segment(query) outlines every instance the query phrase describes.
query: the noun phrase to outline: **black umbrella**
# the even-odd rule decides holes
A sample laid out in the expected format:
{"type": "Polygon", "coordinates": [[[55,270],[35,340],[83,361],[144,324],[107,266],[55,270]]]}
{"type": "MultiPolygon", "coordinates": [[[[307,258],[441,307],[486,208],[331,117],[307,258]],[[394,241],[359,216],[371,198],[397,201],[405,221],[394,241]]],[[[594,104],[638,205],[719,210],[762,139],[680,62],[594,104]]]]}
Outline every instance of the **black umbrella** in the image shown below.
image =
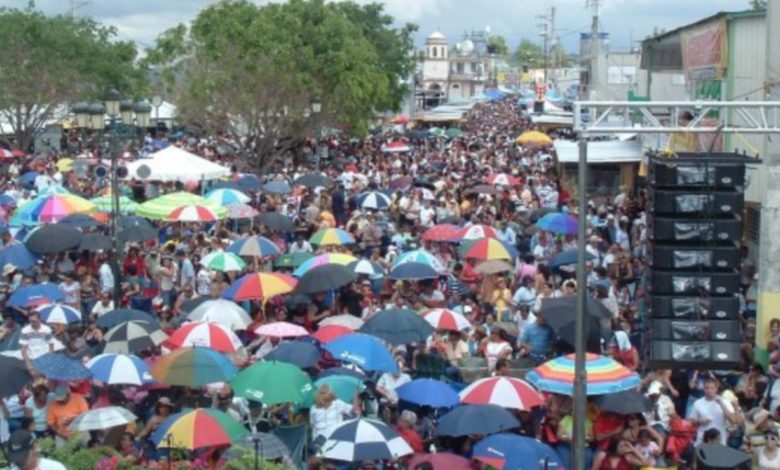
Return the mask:
{"type": "Polygon", "coordinates": [[[119,324],[109,330],[104,337],[104,342],[103,353],[135,354],[145,350],[154,348],[164,342],[168,337],[165,333],[161,331],[158,325],[143,321],[128,321],[119,324]]]}
{"type": "Polygon", "coordinates": [[[133,216],[124,216],[120,221],[120,227],[119,238],[124,242],[142,242],[156,239],[158,235],[158,231],[149,221],[141,217],[133,216]]]}
{"type": "Polygon", "coordinates": [[[308,188],[313,189],[317,187],[327,187],[330,185],[330,181],[324,174],[320,173],[310,173],[297,178],[293,183],[294,185],[307,187],[308,188]]]}
{"type": "Polygon", "coordinates": [[[64,218],[59,221],[59,223],[69,225],[78,228],[93,228],[102,225],[100,222],[93,217],[83,214],[70,214],[64,218]]]}
{"type": "MultiPolygon", "coordinates": [[[[550,325],[558,324],[561,325],[567,323],[569,318],[573,321],[577,310],[577,295],[571,295],[555,298],[546,298],[542,299],[540,311],[550,325]]],[[[612,312],[600,301],[589,295],[586,300],[586,315],[599,319],[612,317],[612,312]]]]}
{"type": "Polygon", "coordinates": [[[436,436],[450,436],[455,437],[471,435],[486,435],[519,427],[520,423],[510,412],[500,406],[487,404],[479,404],[477,405],[464,405],[451,410],[440,418],[435,432],[436,436]]]}
{"type": "Polygon", "coordinates": [[[97,326],[104,328],[111,328],[122,323],[130,321],[140,321],[150,323],[155,326],[159,326],[159,323],[155,317],[150,314],[143,311],[131,309],[114,309],[100,316],[97,321],[97,326]]]}
{"type": "Polygon", "coordinates": [[[537,209],[530,213],[529,219],[531,223],[535,223],[545,215],[551,213],[558,212],[557,209],[553,208],[544,207],[544,208],[537,209]]]}
{"type": "Polygon", "coordinates": [[[83,237],[78,250],[94,251],[103,250],[109,250],[113,248],[112,240],[106,235],[99,233],[86,233],[83,237]]]}
{"type": "Polygon", "coordinates": [[[416,187],[422,187],[433,191],[437,190],[433,182],[427,177],[422,176],[418,178],[413,181],[413,185],[416,187]]]}
{"type": "Polygon", "coordinates": [[[194,310],[206,301],[215,300],[209,296],[199,296],[189,300],[183,302],[181,308],[184,311],[188,313],[194,310]]]}
{"type": "Polygon", "coordinates": [[[260,215],[260,223],[272,230],[283,232],[288,232],[295,229],[295,225],[293,221],[290,217],[274,212],[265,212],[260,215]]]}
{"type": "Polygon", "coordinates": [[[273,360],[290,363],[305,369],[313,366],[318,363],[321,355],[320,350],[310,342],[304,341],[293,341],[281,344],[264,357],[265,360],[273,360]]]}
{"type": "Polygon", "coordinates": [[[345,266],[334,264],[325,264],[311,269],[302,276],[294,290],[294,293],[301,294],[313,294],[327,291],[339,288],[354,281],[358,276],[345,266]]]}
{"type": "Polygon", "coordinates": [[[51,254],[69,250],[78,247],[83,237],[82,232],[73,226],[61,224],[56,224],[44,225],[36,229],[30,234],[25,242],[27,249],[32,252],[38,254],[51,254]]]}
{"type": "MultiPolygon", "coordinates": [[[[563,266],[572,265],[577,263],[578,253],[578,249],[571,249],[562,252],[552,257],[547,265],[551,268],[557,268],[563,266]]],[[[589,252],[586,252],[586,260],[592,260],[596,258],[594,255],[589,252]]]]}
{"type": "Polygon", "coordinates": [[[749,464],[752,458],[751,454],[746,453],[717,443],[718,444],[704,444],[698,447],[696,451],[696,459],[700,464],[700,468],[717,468],[721,469],[730,468],[734,469],[741,468],[751,468],[749,464]]]}
{"type": "MultiPolygon", "coordinates": [[[[586,351],[598,354],[601,353],[601,326],[597,318],[590,316],[586,316],[585,322],[586,334],[586,351]]],[[[560,340],[574,348],[575,344],[576,332],[573,316],[570,320],[565,323],[555,325],[549,324],[554,329],[560,340]]],[[[574,352],[573,348],[569,351],[574,352]]]]}
{"type": "Polygon", "coordinates": [[[305,294],[290,294],[285,297],[284,301],[286,306],[289,310],[293,310],[300,306],[306,306],[311,305],[312,301],[311,297],[305,294]]]}
{"type": "Polygon", "coordinates": [[[32,382],[32,377],[23,361],[18,359],[4,356],[0,356],[0,375],[4,378],[0,383],[0,398],[7,398],[19,393],[23,388],[32,382]]]}
{"type": "Polygon", "coordinates": [[[425,342],[428,337],[433,333],[434,329],[424,318],[415,312],[409,309],[389,309],[378,312],[369,319],[359,330],[360,332],[378,337],[390,343],[398,345],[406,344],[416,342],[425,342]]]}
{"type": "Polygon", "coordinates": [[[603,395],[597,398],[596,403],[601,410],[622,415],[627,415],[643,413],[652,409],[652,402],[642,394],[633,390],[625,391],[603,395]]]}

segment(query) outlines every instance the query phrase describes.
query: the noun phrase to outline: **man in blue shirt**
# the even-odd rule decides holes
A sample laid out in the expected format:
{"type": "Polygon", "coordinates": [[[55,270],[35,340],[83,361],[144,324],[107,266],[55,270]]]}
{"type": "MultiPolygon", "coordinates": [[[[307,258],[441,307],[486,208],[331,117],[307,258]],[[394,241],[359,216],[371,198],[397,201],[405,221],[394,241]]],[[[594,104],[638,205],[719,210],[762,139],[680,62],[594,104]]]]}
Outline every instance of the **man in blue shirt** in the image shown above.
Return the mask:
{"type": "Polygon", "coordinates": [[[554,336],[553,330],[547,325],[542,315],[537,315],[537,321],[524,329],[521,341],[520,353],[521,357],[528,357],[534,361],[537,365],[543,362],[547,359],[554,336]]]}

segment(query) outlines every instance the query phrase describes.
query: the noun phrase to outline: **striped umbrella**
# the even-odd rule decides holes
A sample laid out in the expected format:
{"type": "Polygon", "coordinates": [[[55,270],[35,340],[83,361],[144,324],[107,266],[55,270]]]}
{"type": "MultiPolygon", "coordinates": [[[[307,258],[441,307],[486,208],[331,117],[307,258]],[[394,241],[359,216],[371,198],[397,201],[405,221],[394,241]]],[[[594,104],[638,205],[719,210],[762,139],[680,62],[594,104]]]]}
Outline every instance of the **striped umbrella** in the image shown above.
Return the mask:
{"type": "Polygon", "coordinates": [[[481,260],[496,260],[500,259],[507,260],[512,260],[517,256],[517,252],[515,248],[495,238],[482,238],[470,243],[466,250],[463,254],[465,258],[481,260]]]}
{"type": "Polygon", "coordinates": [[[237,351],[244,346],[240,340],[232,330],[218,323],[202,322],[192,322],[184,325],[175,330],[164,344],[176,348],[198,346],[207,347],[219,352],[228,353],[232,353],[237,351]]]}
{"type": "Polygon", "coordinates": [[[343,266],[348,266],[349,264],[358,260],[356,257],[348,254],[340,253],[327,253],[310,258],[305,261],[293,272],[293,276],[297,277],[301,277],[313,268],[329,264],[335,264],[343,266]]]}
{"type": "Polygon", "coordinates": [[[357,200],[358,206],[364,209],[385,210],[391,206],[392,200],[387,194],[377,191],[369,191],[358,195],[357,200]]]}
{"type": "Polygon", "coordinates": [[[183,222],[214,222],[227,216],[227,211],[223,209],[219,214],[217,210],[201,205],[190,204],[178,207],[169,213],[165,220],[183,222]]]}
{"type": "Polygon", "coordinates": [[[523,411],[529,411],[534,407],[544,405],[544,399],[531,385],[520,379],[509,377],[489,377],[474,382],[460,392],[460,402],[467,404],[491,404],[523,411]]]}
{"type": "Polygon", "coordinates": [[[452,241],[471,240],[485,238],[498,238],[496,230],[490,226],[484,225],[474,225],[462,228],[458,231],[452,241]]]}
{"type": "Polygon", "coordinates": [[[257,216],[259,213],[257,210],[247,204],[243,203],[234,203],[226,206],[227,212],[228,213],[227,217],[231,219],[251,219],[257,216]]]}
{"type": "Polygon", "coordinates": [[[312,334],[312,337],[321,343],[324,344],[334,340],[342,336],[353,333],[355,330],[342,325],[333,324],[329,325],[321,326],[316,332],[312,334]]]}
{"type": "Polygon", "coordinates": [[[251,236],[245,239],[241,239],[234,242],[228,247],[228,251],[241,256],[255,256],[260,257],[275,256],[281,254],[279,247],[272,241],[266,237],[258,236],[251,236]]]}
{"type": "Polygon", "coordinates": [[[221,188],[209,191],[205,196],[206,199],[215,204],[225,207],[234,204],[244,204],[251,201],[250,197],[239,190],[227,188],[221,188]]]}
{"type": "Polygon", "coordinates": [[[440,308],[423,311],[422,314],[423,318],[437,330],[456,331],[463,331],[469,329],[472,325],[466,317],[461,314],[448,309],[440,308]]]}
{"type": "Polygon", "coordinates": [[[201,264],[208,269],[221,272],[236,271],[243,271],[246,267],[246,262],[239,256],[230,252],[217,251],[208,254],[201,259],[201,264]]]}
{"type": "Polygon", "coordinates": [[[128,321],[119,324],[110,329],[104,337],[105,344],[103,349],[103,353],[122,353],[126,354],[135,353],[148,349],[154,348],[162,343],[167,339],[167,335],[160,330],[156,325],[150,323],[139,321],[128,321]]]}
{"type": "Polygon", "coordinates": [[[95,205],[89,201],[80,197],[70,194],[50,194],[38,197],[18,208],[14,214],[22,222],[27,224],[48,223],[54,223],[71,214],[80,213],[88,213],[95,210],[95,205]]]}
{"type": "Polygon", "coordinates": [[[336,228],[327,228],[319,231],[313,234],[309,240],[311,244],[319,246],[339,246],[356,243],[355,242],[354,238],[348,233],[342,229],[336,228]]]}
{"type": "Polygon", "coordinates": [[[150,436],[151,441],[159,448],[175,448],[193,450],[210,447],[229,445],[245,437],[249,433],[239,422],[226,413],[211,408],[187,410],[168,417],[150,436]]]}
{"type": "Polygon", "coordinates": [[[448,241],[452,241],[456,236],[461,227],[450,224],[438,224],[426,230],[422,236],[422,240],[443,242],[448,241]]]}
{"type": "Polygon", "coordinates": [[[136,210],[136,215],[154,220],[166,220],[171,213],[178,208],[188,205],[197,205],[206,207],[210,209],[221,218],[224,218],[227,212],[226,209],[215,204],[200,196],[186,192],[177,192],[161,196],[139,205],[136,210]]]}
{"type": "Polygon", "coordinates": [[[200,387],[213,383],[228,381],[238,373],[236,367],[228,357],[219,352],[209,348],[197,347],[183,347],[159,358],[150,369],[151,376],[158,382],[163,384],[193,387],[200,387]]]}
{"type": "Polygon", "coordinates": [[[53,304],[42,305],[36,309],[40,316],[42,321],[47,324],[67,324],[79,322],[82,320],[81,312],[77,309],[67,305],[57,303],[53,304]]]}
{"type": "Polygon", "coordinates": [[[234,330],[244,330],[252,321],[248,314],[238,304],[226,299],[212,299],[204,302],[199,305],[190,312],[187,318],[192,321],[207,322],[211,322],[218,323],[234,330]]]}
{"type": "Polygon", "coordinates": [[[426,265],[432,268],[439,273],[446,273],[447,271],[445,267],[438,258],[429,252],[423,249],[418,249],[401,253],[393,264],[393,268],[397,267],[403,264],[410,263],[417,263],[426,265]]]}
{"type": "MultiPolygon", "coordinates": [[[[113,208],[111,195],[100,196],[89,200],[95,205],[97,210],[105,212],[110,212],[113,208]]],[[[139,204],[123,194],[120,198],[119,208],[121,214],[134,214],[139,204]]]]}
{"type": "Polygon", "coordinates": [[[281,321],[279,322],[274,322],[262,325],[254,331],[256,335],[282,338],[289,337],[297,337],[308,336],[309,332],[305,328],[291,323],[281,321]]]}
{"type": "Polygon", "coordinates": [[[352,270],[356,274],[360,274],[368,276],[373,279],[376,279],[384,276],[385,272],[384,267],[373,261],[366,259],[360,259],[360,260],[351,262],[347,267],[352,270]]]}
{"type": "Polygon", "coordinates": [[[86,411],[78,416],[70,423],[69,428],[74,431],[94,431],[105,430],[120,426],[126,425],[134,422],[139,418],[125,408],[120,406],[107,406],[109,407],[97,408],[86,411]]]}
{"type": "MultiPolygon", "coordinates": [[[[587,379],[586,390],[587,395],[601,395],[623,391],[637,387],[640,382],[639,376],[611,358],[597,354],[587,353],[586,358],[587,379]]],[[[571,396],[573,392],[575,375],[575,354],[571,354],[550,360],[537,367],[526,375],[526,380],[541,390],[571,396]]]]}
{"type": "Polygon", "coordinates": [[[280,273],[273,273],[261,272],[247,274],[235,281],[225,290],[222,297],[238,302],[248,300],[252,300],[269,299],[275,296],[285,294],[291,292],[295,287],[297,283],[296,279],[286,274],[280,273]]]}
{"type": "Polygon", "coordinates": [[[321,453],[324,458],[349,462],[359,462],[371,460],[394,460],[413,453],[413,451],[407,442],[393,430],[381,421],[369,419],[357,419],[344,422],[334,429],[321,449],[321,453]]]}
{"type": "Polygon", "coordinates": [[[148,365],[139,358],[133,355],[119,354],[108,353],[96,356],[89,360],[86,365],[91,372],[94,380],[98,380],[108,385],[132,385],[141,386],[153,382],[148,365]]]}

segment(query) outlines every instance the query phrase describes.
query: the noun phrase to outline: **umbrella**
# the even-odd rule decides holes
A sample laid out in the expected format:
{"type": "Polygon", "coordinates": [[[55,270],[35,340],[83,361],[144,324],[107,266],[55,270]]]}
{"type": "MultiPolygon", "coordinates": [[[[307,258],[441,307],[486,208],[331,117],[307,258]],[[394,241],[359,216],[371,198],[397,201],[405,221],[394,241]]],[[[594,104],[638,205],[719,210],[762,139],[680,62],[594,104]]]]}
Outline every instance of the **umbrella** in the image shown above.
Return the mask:
{"type": "Polygon", "coordinates": [[[274,212],[265,212],[260,215],[260,223],[270,229],[281,232],[288,232],[295,229],[295,223],[291,218],[285,215],[274,212]]]}
{"type": "Polygon", "coordinates": [[[519,427],[520,423],[515,416],[504,408],[494,405],[464,405],[453,409],[440,418],[435,432],[436,436],[448,436],[455,437],[471,435],[486,435],[519,427]]]}
{"type": "Polygon", "coordinates": [[[338,228],[327,228],[316,232],[310,237],[309,241],[312,245],[323,246],[339,246],[356,243],[354,239],[350,234],[343,230],[338,228]]]}
{"type": "Polygon", "coordinates": [[[369,460],[393,460],[413,453],[412,449],[405,440],[389,427],[382,422],[370,419],[357,419],[344,422],[333,430],[326,442],[322,445],[321,452],[322,457],[335,460],[351,462],[359,462],[369,460]]]}
{"type": "Polygon", "coordinates": [[[448,309],[441,308],[437,308],[422,312],[422,316],[435,330],[458,331],[463,331],[471,328],[471,324],[467,318],[461,314],[448,309]]]}
{"type": "Polygon", "coordinates": [[[448,128],[445,132],[447,137],[457,139],[457,138],[461,138],[465,135],[463,131],[461,129],[457,128],[448,128]]]}
{"type": "Polygon", "coordinates": [[[260,236],[251,236],[245,239],[241,239],[234,242],[228,247],[228,251],[241,256],[255,256],[260,257],[273,256],[281,254],[279,247],[272,241],[267,238],[260,236]]]}
{"type": "Polygon", "coordinates": [[[244,270],[246,267],[246,263],[242,260],[240,256],[230,252],[216,251],[204,256],[201,260],[201,264],[208,269],[221,272],[235,271],[239,272],[244,270]]]}
{"type": "Polygon", "coordinates": [[[558,212],[550,213],[545,215],[535,223],[536,226],[543,230],[562,235],[574,235],[578,233],[578,218],[572,215],[558,212]]]}
{"type": "Polygon", "coordinates": [[[258,432],[249,434],[238,443],[242,446],[253,449],[256,455],[261,457],[265,460],[274,460],[291,456],[290,451],[286,444],[281,441],[276,435],[269,433],[258,432]]]}
{"type": "Polygon", "coordinates": [[[363,372],[356,368],[340,367],[333,367],[324,370],[318,374],[318,381],[324,378],[333,377],[350,377],[361,381],[362,382],[367,381],[369,378],[363,372]]]}
{"type": "Polygon", "coordinates": [[[494,238],[484,238],[473,241],[464,254],[464,258],[483,260],[512,260],[517,256],[517,252],[515,248],[506,243],[494,238]]]}
{"type": "Polygon", "coordinates": [[[214,189],[205,194],[205,198],[214,204],[225,207],[229,205],[247,203],[251,201],[251,198],[242,192],[235,189],[223,188],[214,189]]]}
{"type": "Polygon", "coordinates": [[[541,145],[552,145],[553,141],[550,137],[543,133],[538,131],[527,131],[522,134],[516,139],[516,143],[520,145],[534,144],[541,145]]]}
{"type": "Polygon", "coordinates": [[[227,210],[220,207],[217,208],[194,204],[186,204],[173,209],[164,219],[169,221],[186,222],[213,222],[227,217],[227,210]]]}
{"type": "Polygon", "coordinates": [[[498,235],[495,229],[486,225],[474,225],[467,227],[465,227],[459,230],[453,239],[458,241],[467,240],[472,240],[486,238],[498,238],[498,235]]]}
{"type": "Polygon", "coordinates": [[[377,371],[397,373],[398,367],[391,352],[385,344],[380,339],[366,334],[358,333],[351,334],[342,336],[324,345],[323,348],[332,354],[334,359],[354,364],[367,371],[377,371]]]}
{"type": "Polygon", "coordinates": [[[96,408],[87,411],[79,415],[70,423],[69,428],[73,431],[85,431],[83,432],[105,430],[119,426],[123,426],[134,422],[139,418],[125,408],[120,406],[106,406],[108,407],[96,408]]]}
{"type": "Polygon", "coordinates": [[[239,189],[245,192],[252,191],[258,191],[262,188],[262,183],[258,176],[253,174],[242,174],[239,180],[237,185],[239,189]]]}
{"type": "Polygon", "coordinates": [[[274,261],[274,267],[281,268],[296,268],[305,262],[315,257],[313,254],[304,252],[296,252],[294,253],[286,253],[282,255],[277,257],[274,261]]]}
{"type": "Polygon", "coordinates": [[[393,264],[393,268],[406,263],[417,263],[426,265],[432,268],[439,273],[446,273],[447,269],[435,255],[423,249],[416,250],[413,250],[401,253],[393,264]]]}
{"type": "Polygon", "coordinates": [[[26,270],[35,266],[38,260],[38,256],[29,251],[24,244],[18,242],[14,242],[0,249],[0,268],[10,264],[21,270],[26,270]]]}
{"type": "Polygon", "coordinates": [[[534,407],[544,405],[544,399],[531,385],[520,379],[509,377],[489,377],[477,381],[471,384],[459,393],[461,402],[467,404],[490,404],[523,411],[529,411],[534,407]]]}
{"type": "Polygon", "coordinates": [[[505,173],[499,173],[497,174],[492,174],[485,178],[485,181],[489,184],[493,185],[510,186],[516,186],[520,184],[520,180],[513,176],[509,175],[505,173]]]}
{"type": "Polygon", "coordinates": [[[332,324],[330,325],[321,326],[311,336],[319,342],[324,344],[334,340],[342,336],[353,333],[354,330],[345,326],[332,324]]]}
{"type": "Polygon", "coordinates": [[[368,191],[357,196],[357,205],[363,209],[384,210],[388,209],[392,203],[392,199],[384,193],[377,191],[368,191]]]}
{"type": "Polygon", "coordinates": [[[21,180],[24,187],[30,188],[34,186],[36,178],[40,175],[38,172],[30,171],[25,173],[21,176],[21,180]]]}
{"type": "Polygon", "coordinates": [[[201,387],[207,384],[228,381],[236,375],[237,371],[231,360],[225,355],[206,347],[184,347],[176,350],[160,358],[152,365],[150,372],[156,381],[163,384],[196,387],[201,387]]]}
{"type": "Polygon", "coordinates": [[[299,403],[303,401],[306,394],[312,390],[312,384],[310,378],[298,367],[289,363],[273,361],[260,361],[239,372],[230,382],[237,396],[260,402],[267,406],[271,406],[284,403],[299,403]]]}
{"type": "Polygon", "coordinates": [[[476,444],[474,448],[472,458],[500,470],[558,470],[565,469],[565,466],[556,452],[550,447],[537,439],[513,434],[502,433],[489,436],[476,444]]]}
{"type": "Polygon", "coordinates": [[[153,220],[164,220],[168,219],[170,214],[180,207],[193,205],[206,207],[222,218],[227,214],[225,208],[211,202],[205,198],[188,192],[181,191],[164,195],[153,199],[139,205],[136,209],[136,214],[153,220]]]}
{"type": "Polygon", "coordinates": [[[389,183],[390,188],[394,190],[400,190],[405,189],[412,185],[413,181],[413,178],[408,176],[400,176],[391,180],[389,183]]]}
{"type": "Polygon", "coordinates": [[[248,314],[238,305],[230,300],[222,299],[211,299],[205,301],[190,312],[187,317],[190,321],[211,322],[215,322],[234,330],[244,330],[252,321],[248,314]]]}
{"type": "Polygon", "coordinates": [[[127,354],[140,352],[147,349],[151,349],[161,344],[167,339],[167,335],[161,331],[157,325],[143,321],[125,321],[118,324],[109,330],[104,337],[105,344],[103,349],[103,353],[122,353],[127,354]]]}
{"type": "Polygon", "coordinates": [[[324,174],[320,173],[309,173],[298,178],[292,183],[297,186],[303,186],[308,188],[313,189],[317,187],[327,187],[330,185],[330,181],[324,174]]]}
{"type": "Polygon", "coordinates": [[[100,233],[87,233],[83,235],[80,245],[79,244],[78,250],[83,251],[99,251],[101,250],[106,251],[113,248],[113,241],[107,236],[100,233]]]}
{"type": "Polygon", "coordinates": [[[65,381],[82,380],[91,378],[91,372],[84,365],[81,360],[68,357],[63,354],[51,352],[32,360],[33,367],[42,375],[50,380],[65,381]]]}
{"type": "MultiPolygon", "coordinates": [[[[558,268],[564,266],[573,265],[577,263],[578,257],[578,249],[571,249],[553,256],[550,260],[548,264],[549,268],[558,268]]],[[[586,261],[590,261],[596,259],[594,255],[589,252],[586,252],[586,261]]]]}
{"type": "Polygon", "coordinates": [[[390,142],[386,144],[382,145],[381,150],[386,153],[398,153],[409,152],[412,148],[404,142],[400,141],[393,141],[395,142],[390,142]]]}
{"type": "Polygon", "coordinates": [[[351,262],[347,267],[352,270],[355,274],[368,276],[373,279],[379,278],[384,276],[384,268],[376,262],[365,259],[361,259],[357,261],[351,262]]]}
{"type": "Polygon", "coordinates": [[[95,208],[94,204],[83,198],[70,194],[50,194],[37,197],[18,208],[15,214],[21,221],[28,224],[47,223],[53,223],[58,221],[71,214],[78,213],[87,213],[93,211],[95,208]]]}
{"type": "Polygon", "coordinates": [[[479,274],[487,275],[513,271],[515,267],[504,260],[489,260],[480,263],[474,270],[479,274]]]}
{"type": "Polygon", "coordinates": [[[127,242],[134,242],[139,243],[157,239],[158,235],[157,229],[147,220],[141,217],[133,216],[124,216],[120,221],[119,239],[126,243],[127,242]]]}
{"type": "Polygon", "coordinates": [[[77,228],[94,228],[102,225],[98,220],[91,216],[84,214],[77,213],[66,216],[57,223],[68,225],[77,228]]]}
{"type": "MultiPolygon", "coordinates": [[[[574,316],[577,310],[576,303],[577,297],[574,295],[554,298],[544,298],[541,303],[540,312],[551,326],[558,325],[562,325],[574,320],[574,316]]],[[[612,313],[601,301],[589,295],[586,300],[585,310],[587,315],[599,319],[607,319],[612,317],[612,313]]]]}
{"type": "Polygon", "coordinates": [[[248,432],[239,422],[226,413],[211,408],[187,410],[168,417],[150,436],[151,441],[159,448],[179,448],[191,450],[209,447],[228,445],[245,437],[248,432]]]}
{"type": "Polygon", "coordinates": [[[64,295],[56,284],[48,283],[43,283],[20,288],[13,292],[8,300],[7,305],[11,307],[24,308],[36,307],[47,304],[55,303],[64,300],[64,295]]]}
{"type": "MultiPolygon", "coordinates": [[[[90,202],[94,204],[97,210],[104,212],[111,212],[113,209],[112,197],[109,195],[91,198],[90,202]]],[[[119,212],[122,214],[127,214],[134,213],[139,205],[127,196],[121,195],[119,199],[119,212]]]]}
{"type": "Polygon", "coordinates": [[[42,321],[47,324],[61,324],[66,325],[71,323],[80,322],[82,318],[80,311],[67,305],[57,303],[39,306],[36,310],[40,316],[42,321]]]}
{"type": "Polygon", "coordinates": [[[23,388],[31,383],[33,379],[25,364],[22,360],[10,357],[0,356],[0,374],[4,378],[0,383],[0,398],[6,398],[18,394],[23,388]]]}
{"type": "Polygon", "coordinates": [[[181,306],[181,310],[185,312],[191,312],[204,303],[210,300],[216,300],[209,296],[202,296],[193,297],[188,300],[184,300],[181,306]]]}
{"type": "MultiPolygon", "coordinates": [[[[628,390],[637,387],[640,382],[639,376],[616,361],[610,358],[596,354],[588,353],[586,357],[586,367],[587,375],[586,394],[591,395],[600,395],[628,390]]],[[[571,396],[573,395],[574,379],[574,353],[547,361],[526,374],[525,379],[540,390],[571,396]]]]}
{"type": "Polygon", "coordinates": [[[597,406],[603,411],[624,415],[639,414],[652,410],[652,404],[649,399],[642,394],[634,390],[627,390],[620,392],[607,394],[601,396],[596,399],[597,406]]]}
{"type": "Polygon", "coordinates": [[[505,321],[503,322],[495,322],[492,328],[498,329],[502,330],[510,336],[517,337],[519,333],[519,328],[516,322],[505,321]]]}
{"type": "Polygon", "coordinates": [[[429,406],[435,408],[450,408],[459,404],[459,396],[451,386],[443,382],[437,380],[425,378],[419,378],[403,385],[396,390],[399,399],[420,406],[429,406]]]}
{"type": "Polygon", "coordinates": [[[415,179],[413,183],[415,187],[419,188],[423,188],[427,189],[431,191],[435,191],[436,187],[434,183],[426,176],[422,176],[415,179]]]}
{"type": "Polygon", "coordinates": [[[295,293],[306,294],[313,294],[339,288],[356,280],[356,275],[345,266],[333,264],[319,266],[314,267],[301,277],[295,289],[295,293]]]}
{"type": "Polygon", "coordinates": [[[225,206],[227,210],[227,217],[231,219],[251,219],[255,217],[259,214],[257,210],[247,204],[240,203],[236,203],[225,206]]]}
{"type": "Polygon", "coordinates": [[[408,468],[413,469],[423,468],[422,465],[430,465],[430,470],[442,470],[463,469],[467,469],[471,468],[471,462],[467,459],[461,456],[455,454],[443,452],[432,454],[415,454],[408,462],[408,468]]]}
{"type": "Polygon", "coordinates": [[[280,344],[264,357],[265,360],[289,363],[304,369],[312,367],[319,362],[321,354],[318,348],[310,342],[304,341],[292,341],[280,344]]]}
{"type": "Polygon", "coordinates": [[[436,241],[441,242],[450,241],[457,236],[460,227],[450,224],[438,224],[426,230],[422,236],[422,240],[429,241],[436,241]]]}
{"type": "Polygon", "coordinates": [[[365,322],[361,319],[349,314],[342,314],[323,319],[320,323],[320,328],[327,326],[340,326],[348,328],[354,331],[360,328],[365,322]]]}
{"type": "Polygon", "coordinates": [[[150,374],[148,365],[139,358],[133,355],[119,354],[101,354],[90,359],[86,364],[93,376],[93,380],[97,380],[109,385],[133,385],[140,386],[153,382],[152,378],[150,374]]]}
{"type": "Polygon", "coordinates": [[[232,330],[218,323],[198,322],[192,322],[182,326],[172,333],[166,344],[176,348],[198,346],[207,347],[219,352],[228,353],[232,353],[237,351],[243,347],[241,341],[232,330]]]}
{"type": "Polygon", "coordinates": [[[429,265],[421,263],[411,262],[403,263],[392,268],[388,276],[392,279],[403,280],[417,280],[434,279],[440,276],[439,272],[429,265]]]}
{"type": "Polygon", "coordinates": [[[359,259],[349,254],[337,253],[327,253],[310,258],[298,266],[293,273],[294,276],[301,277],[312,268],[329,264],[334,264],[344,266],[348,266],[349,264],[358,260],[359,259]]]}
{"type": "Polygon", "coordinates": [[[433,137],[441,138],[446,137],[446,132],[444,129],[437,127],[433,127],[428,130],[429,134],[433,137]]]}
{"type": "Polygon", "coordinates": [[[281,321],[277,322],[274,322],[262,325],[254,330],[254,334],[261,336],[267,336],[280,338],[291,337],[300,337],[309,335],[308,331],[304,328],[295,324],[281,321]]]}
{"type": "Polygon", "coordinates": [[[159,326],[159,322],[153,315],[139,310],[131,309],[114,309],[100,316],[96,322],[99,327],[109,329],[126,322],[133,321],[149,323],[157,328],[159,326]]]}
{"type": "Polygon", "coordinates": [[[49,224],[37,228],[28,235],[24,243],[31,252],[39,254],[53,254],[72,249],[78,247],[82,240],[83,235],[81,231],[73,226],[61,224],[49,224]]]}
{"type": "Polygon", "coordinates": [[[1,194],[0,195],[0,205],[7,206],[15,206],[17,202],[15,198],[7,194],[3,193],[1,194]]]}
{"type": "Polygon", "coordinates": [[[263,185],[262,189],[264,192],[283,195],[292,193],[292,187],[285,181],[272,181],[263,185]]]}
{"type": "Polygon", "coordinates": [[[231,284],[223,293],[223,297],[237,302],[241,301],[250,300],[269,299],[278,295],[289,293],[295,288],[298,281],[291,276],[281,273],[274,273],[260,272],[246,274],[231,284]]]}
{"type": "Polygon", "coordinates": [[[378,312],[374,315],[360,328],[359,332],[375,336],[393,344],[400,345],[416,342],[424,343],[430,335],[434,332],[434,328],[423,318],[414,311],[409,309],[390,309],[378,312]]]}

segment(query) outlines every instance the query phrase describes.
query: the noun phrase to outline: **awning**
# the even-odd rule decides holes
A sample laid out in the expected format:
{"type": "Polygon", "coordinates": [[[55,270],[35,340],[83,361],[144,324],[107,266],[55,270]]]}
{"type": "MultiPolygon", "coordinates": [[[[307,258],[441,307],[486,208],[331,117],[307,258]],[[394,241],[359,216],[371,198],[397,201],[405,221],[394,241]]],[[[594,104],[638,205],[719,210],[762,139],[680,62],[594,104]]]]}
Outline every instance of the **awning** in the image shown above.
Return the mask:
{"type": "MultiPolygon", "coordinates": [[[[642,157],[642,147],[640,143],[636,141],[629,141],[612,140],[608,141],[598,141],[588,142],[587,147],[587,160],[589,164],[639,163],[642,157]]],[[[577,141],[555,140],[554,145],[559,163],[577,163],[579,160],[579,147],[577,141]]]]}

